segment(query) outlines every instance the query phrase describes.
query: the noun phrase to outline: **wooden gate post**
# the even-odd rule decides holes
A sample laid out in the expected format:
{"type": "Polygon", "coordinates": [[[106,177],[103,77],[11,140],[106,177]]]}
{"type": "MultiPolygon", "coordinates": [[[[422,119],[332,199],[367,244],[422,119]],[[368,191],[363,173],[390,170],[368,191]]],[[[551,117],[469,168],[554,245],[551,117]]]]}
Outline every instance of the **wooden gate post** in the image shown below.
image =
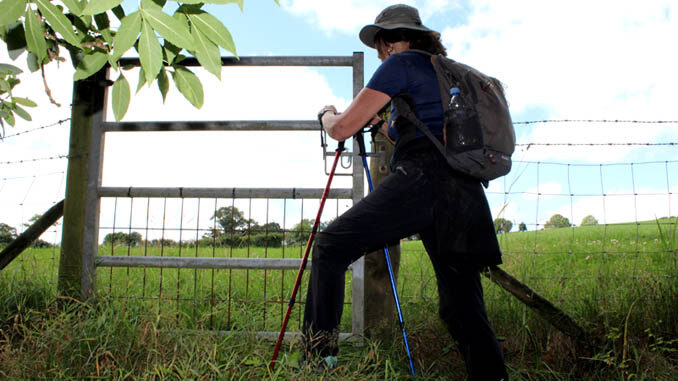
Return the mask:
{"type": "Polygon", "coordinates": [[[93,204],[98,214],[98,199],[96,195],[96,187],[100,185],[101,155],[101,140],[103,136],[98,128],[105,118],[105,93],[108,83],[106,66],[91,77],[74,82],[72,101],[72,109],[65,199],[58,281],[58,294],[79,299],[84,299],[91,295],[94,276],[93,258],[89,258],[85,253],[92,252],[86,247],[96,243],[98,230],[98,217],[93,227],[91,215],[93,204]],[[95,193],[96,205],[92,201],[92,189],[95,193]]]}
{"type": "MultiPolygon", "coordinates": [[[[365,255],[365,317],[366,335],[387,342],[393,338],[392,330],[397,319],[397,315],[393,298],[388,270],[383,249],[365,255]]],[[[393,145],[385,139],[382,135],[378,134],[375,139],[374,151],[380,156],[370,158],[370,171],[375,189],[391,172],[388,163],[393,151],[393,145]]],[[[396,281],[401,257],[400,243],[388,247],[396,281]]]]}

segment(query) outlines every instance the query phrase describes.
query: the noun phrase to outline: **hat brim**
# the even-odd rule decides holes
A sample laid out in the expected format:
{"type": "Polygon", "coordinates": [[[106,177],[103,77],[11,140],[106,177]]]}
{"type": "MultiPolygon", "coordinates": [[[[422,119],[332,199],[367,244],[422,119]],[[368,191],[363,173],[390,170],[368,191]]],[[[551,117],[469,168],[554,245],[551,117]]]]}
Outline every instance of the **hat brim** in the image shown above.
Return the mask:
{"type": "Polygon", "coordinates": [[[360,40],[366,45],[371,48],[376,49],[375,42],[375,37],[378,32],[383,29],[391,30],[396,29],[406,29],[422,31],[427,32],[431,32],[439,35],[439,33],[428,28],[424,26],[419,26],[408,24],[371,24],[363,27],[360,32],[359,35],[360,40]]]}

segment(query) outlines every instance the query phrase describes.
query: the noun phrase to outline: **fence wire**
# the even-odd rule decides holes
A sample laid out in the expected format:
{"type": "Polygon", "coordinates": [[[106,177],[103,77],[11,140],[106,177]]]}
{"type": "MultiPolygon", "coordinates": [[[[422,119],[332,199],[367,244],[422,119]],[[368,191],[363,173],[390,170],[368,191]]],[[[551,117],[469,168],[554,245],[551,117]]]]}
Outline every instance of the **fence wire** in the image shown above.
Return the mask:
{"type": "MultiPolygon", "coordinates": [[[[678,257],[675,247],[678,161],[671,157],[666,160],[608,163],[603,164],[516,160],[513,172],[486,190],[495,218],[505,218],[513,224],[512,234],[499,234],[505,269],[558,304],[566,305],[584,294],[606,299],[613,288],[644,287],[642,280],[675,281],[678,257]],[[568,219],[570,226],[555,228],[548,226],[549,216],[557,212],[568,219]],[[594,215],[598,224],[581,226],[582,216],[594,215]]],[[[125,256],[260,258],[301,258],[304,246],[292,238],[309,233],[302,222],[314,213],[315,204],[305,200],[199,199],[103,198],[100,226],[100,255],[125,256]],[[231,224],[227,230],[214,218],[219,208],[237,208],[243,212],[244,225],[231,224]],[[142,239],[137,242],[104,241],[107,236],[115,237],[116,232],[132,237],[136,232],[142,239]],[[271,245],[271,240],[279,235],[280,244],[271,245]],[[280,224],[280,230],[272,230],[270,223],[280,224]]],[[[98,268],[99,288],[115,298],[142,300],[153,304],[159,316],[169,316],[191,327],[230,330],[247,327],[257,331],[279,329],[296,272],[287,270],[120,268],[98,268]]],[[[402,241],[401,269],[398,284],[403,304],[419,305],[422,300],[434,304],[437,297],[435,276],[420,241],[414,240],[402,241]]],[[[13,263],[14,273],[29,278],[36,267],[49,274],[54,284],[59,250],[57,246],[47,249],[37,249],[13,263]],[[45,259],[49,266],[35,265],[45,259]]],[[[542,146],[589,146],[593,155],[600,146],[651,148],[678,145],[673,142],[555,143],[518,143],[519,147],[542,146]]],[[[678,124],[671,120],[635,120],[555,119],[515,122],[516,126],[568,123],[678,124]]],[[[292,318],[298,330],[301,322],[305,294],[300,292],[292,318]]],[[[38,161],[64,159],[69,155],[0,162],[0,165],[18,165],[38,161]]],[[[326,208],[325,222],[342,213],[347,206],[337,199],[335,208],[326,208]]],[[[506,297],[498,288],[487,287],[487,300],[506,297]]],[[[44,176],[1,177],[0,193],[8,181],[44,176]]],[[[346,304],[350,305],[350,277],[347,277],[346,304]]],[[[29,131],[35,132],[69,121],[64,120],[29,131]]],[[[342,325],[350,327],[350,313],[344,313],[342,325]]],[[[31,185],[23,196],[22,204],[28,202],[31,185]]],[[[49,230],[58,244],[59,229],[49,230]]],[[[5,137],[14,137],[30,132],[26,131],[5,137]]]]}

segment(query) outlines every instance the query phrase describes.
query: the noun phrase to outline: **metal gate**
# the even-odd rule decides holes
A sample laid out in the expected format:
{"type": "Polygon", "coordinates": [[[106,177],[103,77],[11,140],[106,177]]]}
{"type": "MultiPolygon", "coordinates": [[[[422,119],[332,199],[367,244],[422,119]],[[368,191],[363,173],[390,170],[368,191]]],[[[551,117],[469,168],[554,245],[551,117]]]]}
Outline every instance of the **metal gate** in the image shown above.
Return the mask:
{"type": "MultiPolygon", "coordinates": [[[[317,131],[319,127],[317,120],[240,121],[111,122],[105,121],[105,111],[93,116],[88,162],[88,179],[85,210],[84,253],[82,260],[82,293],[90,296],[97,288],[97,268],[145,268],[210,269],[260,269],[273,270],[298,269],[302,260],[296,258],[234,258],[158,256],[118,256],[99,253],[101,198],[163,198],[264,199],[320,199],[324,189],[276,188],[214,188],[166,187],[160,188],[102,187],[103,155],[106,132],[161,131],[317,131]]],[[[353,97],[362,89],[364,80],[363,52],[356,52],[351,56],[242,57],[238,59],[222,57],[222,66],[340,66],[352,68],[353,97]]],[[[350,336],[360,336],[364,329],[364,260],[360,259],[351,266],[352,273],[351,284],[352,311],[351,332],[342,333],[340,337],[344,339],[350,336]]],[[[357,157],[357,145],[354,141],[352,153],[348,153],[352,163],[352,188],[331,189],[329,199],[348,199],[355,203],[363,197],[364,189],[362,161],[357,157]]],[[[139,65],[138,59],[123,59],[121,65],[139,65]]],[[[197,60],[187,59],[181,63],[190,66],[198,66],[197,60]]],[[[277,335],[277,332],[259,332],[266,335],[277,335]]],[[[325,157],[333,154],[325,152],[325,157]]]]}

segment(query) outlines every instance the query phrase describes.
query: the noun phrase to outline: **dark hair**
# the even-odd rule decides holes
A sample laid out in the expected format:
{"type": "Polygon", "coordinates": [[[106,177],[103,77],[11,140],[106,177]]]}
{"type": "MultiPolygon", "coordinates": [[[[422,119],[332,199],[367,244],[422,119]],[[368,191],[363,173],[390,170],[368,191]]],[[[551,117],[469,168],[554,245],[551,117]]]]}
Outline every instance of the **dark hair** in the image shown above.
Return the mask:
{"type": "Polygon", "coordinates": [[[432,54],[440,54],[446,57],[447,53],[445,48],[441,43],[439,34],[432,32],[428,32],[402,28],[389,30],[387,29],[382,29],[377,32],[374,39],[376,43],[380,42],[391,43],[402,41],[409,42],[411,49],[423,50],[432,54]]]}

